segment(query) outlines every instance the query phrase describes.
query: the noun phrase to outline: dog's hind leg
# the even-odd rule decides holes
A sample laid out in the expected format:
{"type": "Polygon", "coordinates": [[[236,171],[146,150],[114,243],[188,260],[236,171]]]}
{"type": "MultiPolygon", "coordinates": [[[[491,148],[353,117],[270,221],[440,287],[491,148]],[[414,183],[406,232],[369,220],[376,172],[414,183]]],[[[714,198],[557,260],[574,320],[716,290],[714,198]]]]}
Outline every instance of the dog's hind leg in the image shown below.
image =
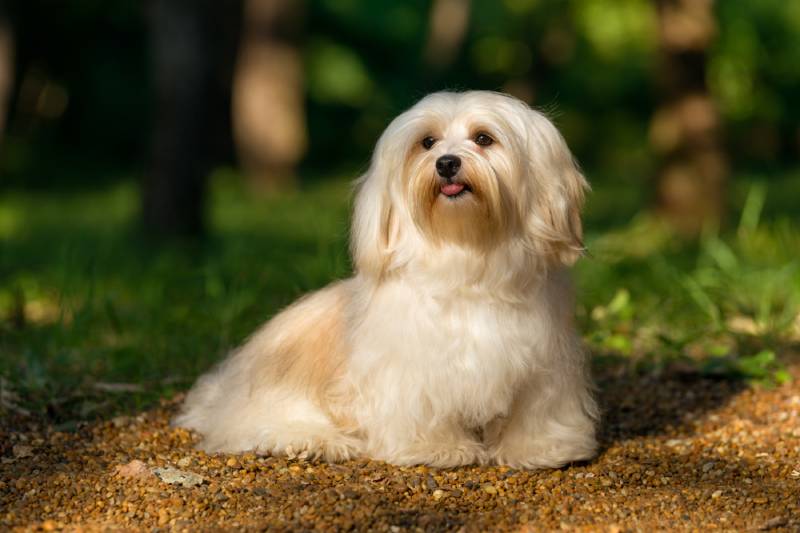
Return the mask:
{"type": "Polygon", "coordinates": [[[186,398],[182,413],[175,419],[175,424],[196,430],[205,438],[200,446],[209,451],[235,452],[252,451],[267,453],[303,452],[332,461],[342,460],[359,454],[359,441],[340,419],[333,416],[343,396],[331,393],[339,384],[346,351],[344,343],[344,309],[348,294],[345,282],[332,285],[297,302],[270,321],[243,346],[218,367],[201,378],[186,398]]]}

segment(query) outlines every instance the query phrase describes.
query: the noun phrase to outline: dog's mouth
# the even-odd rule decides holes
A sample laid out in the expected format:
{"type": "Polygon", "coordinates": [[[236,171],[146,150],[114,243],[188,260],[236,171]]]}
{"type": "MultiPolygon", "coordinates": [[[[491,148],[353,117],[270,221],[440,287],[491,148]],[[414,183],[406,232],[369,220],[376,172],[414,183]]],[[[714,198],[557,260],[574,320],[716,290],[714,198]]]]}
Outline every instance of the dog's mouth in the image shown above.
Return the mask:
{"type": "Polygon", "coordinates": [[[460,182],[452,182],[448,181],[440,185],[440,193],[450,199],[455,199],[473,191],[468,184],[460,182]]]}

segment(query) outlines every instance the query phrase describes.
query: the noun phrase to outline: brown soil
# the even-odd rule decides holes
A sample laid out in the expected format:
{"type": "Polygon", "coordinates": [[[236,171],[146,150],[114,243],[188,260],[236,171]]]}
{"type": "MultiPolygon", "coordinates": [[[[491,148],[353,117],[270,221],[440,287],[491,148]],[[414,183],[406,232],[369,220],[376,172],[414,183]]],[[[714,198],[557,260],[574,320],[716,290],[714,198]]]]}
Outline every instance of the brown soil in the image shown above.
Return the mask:
{"type": "Polygon", "coordinates": [[[167,425],[177,401],[139,415],[85,425],[67,434],[24,418],[5,416],[0,423],[0,530],[149,530],[157,528],[188,531],[215,529],[273,530],[342,529],[389,531],[414,530],[515,531],[580,530],[602,531],[707,530],[773,530],[800,531],[800,367],[793,368],[794,383],[772,390],[747,388],[739,382],[675,373],[654,377],[635,377],[622,373],[599,379],[606,414],[602,431],[603,448],[597,460],[552,471],[521,471],[498,467],[473,467],[447,470],[427,468],[399,468],[365,460],[333,465],[299,459],[246,456],[210,456],[192,449],[194,436],[167,425]],[[166,483],[151,472],[158,467],[171,467],[202,476],[202,483],[192,486],[166,483]]]}

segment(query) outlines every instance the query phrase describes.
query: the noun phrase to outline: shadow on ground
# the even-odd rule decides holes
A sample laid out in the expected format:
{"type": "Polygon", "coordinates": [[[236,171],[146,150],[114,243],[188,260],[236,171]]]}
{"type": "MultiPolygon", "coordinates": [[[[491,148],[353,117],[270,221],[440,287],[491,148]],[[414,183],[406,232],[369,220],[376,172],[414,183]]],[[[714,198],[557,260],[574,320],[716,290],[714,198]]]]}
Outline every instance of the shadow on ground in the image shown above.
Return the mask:
{"type": "Polygon", "coordinates": [[[692,422],[724,406],[735,396],[747,388],[747,384],[740,379],[705,376],[690,372],[669,372],[658,375],[632,375],[628,370],[605,370],[596,377],[603,416],[599,436],[602,450],[621,440],[663,434],[689,435],[694,431],[692,422]]]}

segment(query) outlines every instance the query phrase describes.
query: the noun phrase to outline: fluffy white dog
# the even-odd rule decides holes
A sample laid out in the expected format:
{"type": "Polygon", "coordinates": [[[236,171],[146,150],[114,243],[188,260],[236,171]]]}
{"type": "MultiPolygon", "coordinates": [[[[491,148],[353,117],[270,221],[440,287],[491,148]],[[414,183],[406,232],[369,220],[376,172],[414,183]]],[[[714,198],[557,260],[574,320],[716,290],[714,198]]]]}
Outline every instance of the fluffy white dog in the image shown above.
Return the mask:
{"type": "Polygon", "coordinates": [[[189,394],[176,424],[197,430],[203,437],[206,451],[280,453],[292,450],[334,461],[362,455],[402,465],[424,463],[441,467],[489,462],[527,468],[555,467],[594,456],[596,447],[594,422],[597,416],[581,343],[574,326],[572,291],[566,270],[582,253],[580,210],[587,185],[561,135],[546,117],[515,98],[488,91],[430,94],[391,123],[378,141],[370,168],[358,182],[351,242],[356,275],[306,296],[269,321],[218,367],[201,378],[189,394]]]}

